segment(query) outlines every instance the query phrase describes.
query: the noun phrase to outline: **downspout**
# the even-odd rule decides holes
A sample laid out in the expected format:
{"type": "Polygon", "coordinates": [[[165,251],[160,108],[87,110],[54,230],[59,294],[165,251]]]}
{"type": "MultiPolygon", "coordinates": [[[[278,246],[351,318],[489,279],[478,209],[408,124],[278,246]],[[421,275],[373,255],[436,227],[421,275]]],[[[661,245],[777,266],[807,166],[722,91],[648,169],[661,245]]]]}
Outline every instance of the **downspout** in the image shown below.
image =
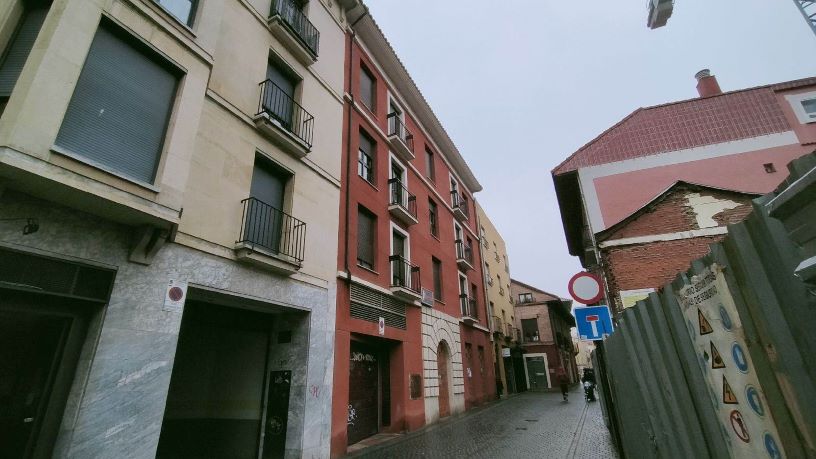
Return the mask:
{"type": "Polygon", "coordinates": [[[356,35],[353,27],[369,13],[368,8],[364,5],[364,11],[349,27],[349,36],[348,40],[349,52],[349,61],[347,74],[348,80],[348,105],[346,150],[347,156],[346,161],[345,182],[345,219],[344,244],[345,248],[344,253],[344,267],[347,282],[351,284],[351,277],[349,261],[349,248],[350,242],[349,238],[350,198],[350,193],[351,153],[350,149],[351,145],[352,115],[354,108],[354,98],[352,84],[353,44],[353,40],[356,35]]]}

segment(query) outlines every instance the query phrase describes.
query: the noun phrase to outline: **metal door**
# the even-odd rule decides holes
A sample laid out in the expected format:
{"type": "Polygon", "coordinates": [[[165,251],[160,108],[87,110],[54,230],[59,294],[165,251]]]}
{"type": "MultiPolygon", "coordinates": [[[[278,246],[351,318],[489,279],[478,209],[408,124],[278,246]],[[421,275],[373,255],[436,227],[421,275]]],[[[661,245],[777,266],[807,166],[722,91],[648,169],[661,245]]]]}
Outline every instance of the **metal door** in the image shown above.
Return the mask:
{"type": "Polygon", "coordinates": [[[379,370],[377,354],[375,348],[356,342],[351,342],[349,378],[349,399],[347,427],[348,444],[353,444],[377,433],[379,421],[379,370]]]}

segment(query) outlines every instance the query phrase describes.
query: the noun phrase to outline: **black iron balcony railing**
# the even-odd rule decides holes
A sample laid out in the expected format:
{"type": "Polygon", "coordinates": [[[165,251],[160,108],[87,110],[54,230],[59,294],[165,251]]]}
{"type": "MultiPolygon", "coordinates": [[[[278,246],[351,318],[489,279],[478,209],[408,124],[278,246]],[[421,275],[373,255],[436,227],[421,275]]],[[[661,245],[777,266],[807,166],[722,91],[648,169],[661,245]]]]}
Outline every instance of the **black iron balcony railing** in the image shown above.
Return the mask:
{"type": "Polygon", "coordinates": [[[271,119],[279,123],[281,127],[301,140],[311,149],[312,144],[314,117],[295,101],[283,90],[270,80],[265,80],[259,84],[261,89],[257,115],[267,115],[271,119]]]}
{"type": "Polygon", "coordinates": [[[413,153],[413,137],[406,127],[400,116],[396,113],[387,114],[388,128],[388,136],[397,136],[413,153]]]}
{"type": "Polygon", "coordinates": [[[420,274],[420,268],[411,264],[408,260],[398,255],[391,255],[389,261],[391,266],[392,276],[391,286],[404,288],[417,293],[421,293],[420,274]]]}
{"type": "Polygon", "coordinates": [[[463,317],[468,317],[478,319],[478,314],[476,300],[470,297],[466,294],[460,294],[460,305],[463,317]]]}
{"type": "Polygon", "coordinates": [[[467,245],[461,240],[455,240],[457,259],[465,260],[468,264],[473,265],[473,251],[471,246],[467,245]]]}
{"type": "Polygon", "coordinates": [[[303,13],[296,2],[292,0],[272,0],[271,16],[279,15],[284,23],[292,32],[297,39],[316,56],[318,55],[320,34],[316,28],[307,18],[303,13]]]}
{"type": "Polygon", "coordinates": [[[276,255],[281,256],[299,265],[303,260],[305,244],[306,223],[299,220],[274,207],[263,202],[253,197],[242,200],[243,209],[242,224],[238,243],[250,244],[258,246],[276,255]]]}
{"type": "Polygon", "coordinates": [[[466,218],[469,218],[469,213],[467,203],[467,199],[463,196],[459,194],[455,189],[451,193],[451,203],[454,210],[458,209],[464,214],[466,218]]]}
{"type": "Polygon", "coordinates": [[[388,180],[390,192],[390,205],[397,205],[401,207],[415,219],[417,218],[416,196],[410,193],[398,178],[393,178],[388,180]]]}

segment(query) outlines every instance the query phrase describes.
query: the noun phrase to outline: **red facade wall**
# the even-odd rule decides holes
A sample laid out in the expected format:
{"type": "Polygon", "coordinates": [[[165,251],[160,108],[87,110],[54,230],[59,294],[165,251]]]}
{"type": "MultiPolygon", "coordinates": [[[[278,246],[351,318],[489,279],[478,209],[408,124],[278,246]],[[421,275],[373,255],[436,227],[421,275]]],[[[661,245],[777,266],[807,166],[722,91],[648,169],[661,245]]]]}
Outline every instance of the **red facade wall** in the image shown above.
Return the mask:
{"type": "MultiPolygon", "coordinates": [[[[410,263],[420,268],[421,285],[433,290],[432,256],[442,263],[442,301],[434,301],[434,308],[457,318],[461,316],[454,236],[454,216],[451,208],[449,169],[440,152],[433,148],[410,115],[410,108],[398,102],[405,113],[405,123],[413,138],[415,159],[410,162],[399,160],[406,168],[407,188],[416,198],[418,223],[407,227],[391,217],[388,210],[389,199],[390,149],[387,137],[388,87],[378,68],[356,43],[347,42],[346,71],[351,73],[351,82],[347,81],[346,91],[354,96],[355,102],[346,101],[344,111],[344,148],[342,155],[340,225],[338,258],[337,327],[332,418],[332,457],[346,453],[350,340],[372,337],[390,350],[391,408],[391,425],[383,430],[389,432],[412,431],[424,425],[425,418],[423,397],[411,401],[409,391],[409,374],[422,374],[421,308],[408,304],[406,331],[385,326],[385,336],[378,337],[378,324],[350,317],[348,274],[383,289],[389,289],[391,272],[389,262],[392,221],[409,234],[410,263]],[[377,216],[374,269],[370,270],[357,265],[357,224],[358,206],[362,206],[377,216]],[[361,128],[377,143],[374,158],[375,179],[373,185],[357,174],[359,134],[361,128]],[[359,98],[360,65],[364,65],[376,79],[376,107],[370,111],[359,98]],[[438,237],[431,234],[428,209],[430,197],[438,206],[438,237]],[[426,178],[425,152],[427,144],[435,156],[435,183],[426,178]]],[[[476,215],[472,195],[461,182],[459,190],[468,196],[470,218],[461,225],[474,244],[474,269],[467,273],[468,284],[476,284],[479,323],[487,329],[484,293],[476,227],[476,215]]],[[[466,334],[473,345],[474,359],[479,345],[484,347],[486,362],[492,362],[492,351],[487,332],[462,325],[462,343],[466,334]]],[[[495,392],[492,364],[486,366],[491,387],[482,390],[484,384],[470,385],[466,382],[466,398],[480,404],[495,392]]]]}

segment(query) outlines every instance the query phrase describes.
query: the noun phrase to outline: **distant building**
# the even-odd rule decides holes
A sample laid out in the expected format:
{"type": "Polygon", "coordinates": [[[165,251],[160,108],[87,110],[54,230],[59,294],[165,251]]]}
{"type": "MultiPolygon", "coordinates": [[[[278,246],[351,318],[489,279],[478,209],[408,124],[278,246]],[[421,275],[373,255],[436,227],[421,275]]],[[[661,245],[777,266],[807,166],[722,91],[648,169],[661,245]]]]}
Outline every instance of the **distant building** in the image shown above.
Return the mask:
{"type": "Polygon", "coordinates": [[[604,275],[609,303],[617,314],[671,279],[691,261],[707,253],[709,244],[721,240],[728,224],[738,222],[748,214],[750,199],[773,190],[785,177],[785,167],[788,162],[816,148],[816,77],[723,93],[714,77],[705,69],[697,74],[699,98],[638,109],[570,156],[552,171],[570,254],[580,257],[583,267],[604,275]]]}
{"type": "Polygon", "coordinates": [[[520,354],[518,347],[517,334],[515,330],[514,301],[511,293],[509,260],[505,243],[503,239],[481,206],[477,202],[476,206],[477,220],[479,226],[480,242],[479,250],[483,264],[483,268],[493,342],[494,371],[496,376],[497,394],[504,395],[517,392],[512,353],[520,354]]]}
{"type": "Polygon", "coordinates": [[[575,327],[575,321],[571,313],[572,301],[564,299],[516,280],[511,279],[511,290],[515,303],[516,326],[520,331],[520,339],[523,352],[523,379],[517,382],[519,389],[544,390],[557,387],[556,373],[560,368],[565,370],[571,382],[577,382],[579,378],[575,358],[575,350],[572,340],[571,328],[575,327]]]}

